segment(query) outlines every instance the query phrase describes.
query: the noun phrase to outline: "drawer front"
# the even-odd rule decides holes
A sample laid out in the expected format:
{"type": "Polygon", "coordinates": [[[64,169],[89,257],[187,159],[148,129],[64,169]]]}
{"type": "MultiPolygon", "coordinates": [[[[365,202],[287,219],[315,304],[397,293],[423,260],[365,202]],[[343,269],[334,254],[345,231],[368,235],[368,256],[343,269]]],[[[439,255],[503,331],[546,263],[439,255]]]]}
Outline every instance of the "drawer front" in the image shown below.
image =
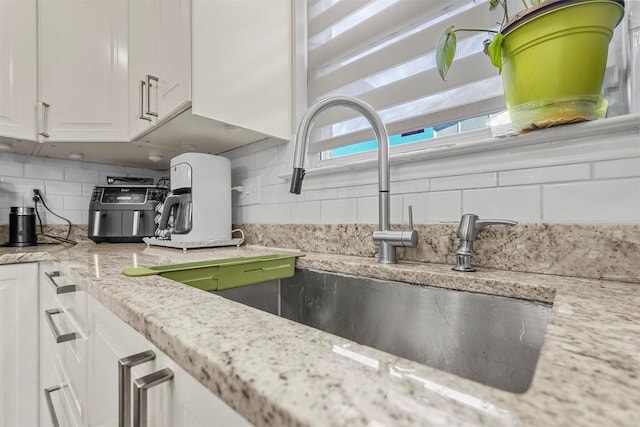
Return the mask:
{"type": "Polygon", "coordinates": [[[65,385],[57,393],[65,396],[65,400],[75,424],[80,425],[85,424],[86,416],[87,398],[86,394],[88,373],[87,366],[88,342],[86,293],[56,271],[44,271],[41,289],[42,314],[48,327],[43,332],[43,345],[52,350],[53,354],[48,363],[54,364],[59,383],[65,385]]]}

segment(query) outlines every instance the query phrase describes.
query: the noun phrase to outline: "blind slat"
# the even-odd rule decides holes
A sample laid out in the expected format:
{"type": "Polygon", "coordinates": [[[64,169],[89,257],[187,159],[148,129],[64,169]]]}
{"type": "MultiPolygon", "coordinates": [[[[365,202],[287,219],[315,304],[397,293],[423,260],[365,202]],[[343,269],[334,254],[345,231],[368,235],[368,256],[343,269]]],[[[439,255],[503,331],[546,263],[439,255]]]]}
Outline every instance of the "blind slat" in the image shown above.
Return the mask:
{"type": "MultiPolygon", "coordinates": [[[[492,112],[504,107],[501,83],[496,70],[485,55],[481,53],[483,40],[490,35],[479,33],[459,33],[457,59],[449,74],[446,82],[441,80],[435,68],[435,51],[441,31],[452,23],[461,28],[490,28],[495,25],[496,15],[488,11],[487,0],[474,1],[446,0],[340,0],[319,0],[309,18],[308,49],[308,104],[330,94],[341,94],[354,96],[372,105],[380,114],[391,133],[408,131],[492,112]]],[[[323,113],[316,121],[311,137],[310,153],[371,139],[372,134],[367,122],[350,109],[334,108],[323,113]]]]}

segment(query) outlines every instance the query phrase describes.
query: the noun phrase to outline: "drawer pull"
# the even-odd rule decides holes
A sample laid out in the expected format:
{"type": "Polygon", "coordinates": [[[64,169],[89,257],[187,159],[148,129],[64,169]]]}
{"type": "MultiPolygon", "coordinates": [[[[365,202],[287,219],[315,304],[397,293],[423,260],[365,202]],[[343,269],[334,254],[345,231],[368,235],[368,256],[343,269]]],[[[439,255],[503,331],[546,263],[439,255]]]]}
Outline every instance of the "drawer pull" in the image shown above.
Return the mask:
{"type": "Polygon", "coordinates": [[[59,385],[55,386],[52,386],[44,389],[45,398],[48,410],[52,421],[52,425],[55,427],[60,427],[60,426],[53,402],[51,396],[52,393],[56,391],[62,390],[67,385],[59,385]]]}
{"type": "Polygon", "coordinates": [[[74,340],[79,338],[79,334],[75,332],[70,332],[66,334],[62,334],[58,329],[53,320],[53,316],[64,312],[60,309],[53,309],[45,310],[45,316],[57,343],[61,343],[74,340]]]}
{"type": "Polygon", "coordinates": [[[133,417],[134,418],[133,427],[147,427],[147,391],[151,388],[173,379],[174,375],[173,371],[168,368],[163,369],[139,378],[134,381],[133,417]]]}
{"type": "Polygon", "coordinates": [[[56,294],[60,294],[65,293],[74,292],[77,290],[77,286],[75,284],[71,284],[59,286],[54,279],[56,277],[60,277],[60,271],[54,271],[52,272],[45,272],[46,277],[49,279],[54,289],[56,294]]]}
{"type": "Polygon", "coordinates": [[[118,366],[119,392],[119,427],[130,427],[131,423],[131,369],[135,366],[151,361],[155,359],[155,353],[151,350],[143,352],[119,359],[118,366]]]}

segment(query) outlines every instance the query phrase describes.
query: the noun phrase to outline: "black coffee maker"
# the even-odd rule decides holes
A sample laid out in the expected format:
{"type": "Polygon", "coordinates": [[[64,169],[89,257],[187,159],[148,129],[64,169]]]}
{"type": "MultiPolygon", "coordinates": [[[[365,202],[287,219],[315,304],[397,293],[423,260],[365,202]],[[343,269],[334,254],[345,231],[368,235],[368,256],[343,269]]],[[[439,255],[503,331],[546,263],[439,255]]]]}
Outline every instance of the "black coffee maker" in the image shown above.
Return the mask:
{"type": "Polygon", "coordinates": [[[37,245],[36,228],[36,220],[35,209],[32,207],[11,207],[9,217],[9,242],[5,243],[5,246],[16,247],[20,247],[33,246],[37,245]]]}

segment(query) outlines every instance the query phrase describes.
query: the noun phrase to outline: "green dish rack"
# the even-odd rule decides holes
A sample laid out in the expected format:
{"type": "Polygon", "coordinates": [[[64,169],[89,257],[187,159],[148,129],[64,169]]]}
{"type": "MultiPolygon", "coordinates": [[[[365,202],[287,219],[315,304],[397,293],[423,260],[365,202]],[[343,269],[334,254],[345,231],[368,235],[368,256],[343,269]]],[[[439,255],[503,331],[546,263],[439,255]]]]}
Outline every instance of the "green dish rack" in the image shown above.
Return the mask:
{"type": "Polygon", "coordinates": [[[160,266],[150,267],[127,268],[123,272],[126,276],[135,277],[157,275],[191,286],[207,291],[217,291],[290,277],[294,276],[295,262],[296,255],[284,254],[274,254],[250,257],[243,257],[160,266]]]}

